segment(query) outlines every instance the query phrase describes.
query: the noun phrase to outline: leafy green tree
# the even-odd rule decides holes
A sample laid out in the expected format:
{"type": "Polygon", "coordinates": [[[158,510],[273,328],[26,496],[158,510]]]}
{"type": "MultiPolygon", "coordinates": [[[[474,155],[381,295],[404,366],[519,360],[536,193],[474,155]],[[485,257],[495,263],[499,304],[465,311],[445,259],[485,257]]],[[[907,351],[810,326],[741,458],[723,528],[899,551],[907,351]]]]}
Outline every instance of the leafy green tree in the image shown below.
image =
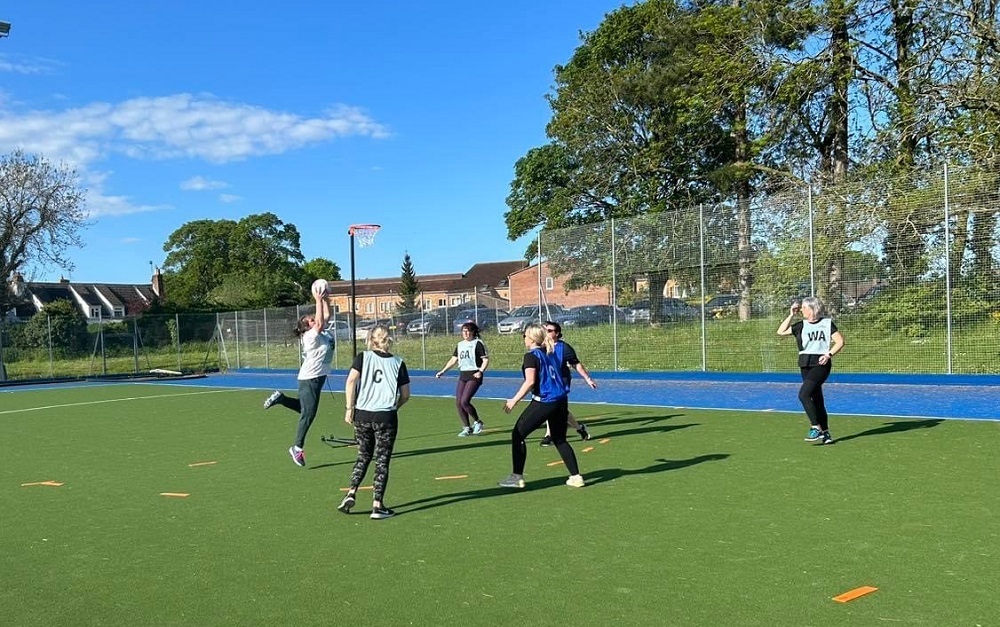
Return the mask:
{"type": "Polygon", "coordinates": [[[19,339],[23,344],[22,348],[38,349],[47,348],[51,344],[55,350],[65,355],[73,355],[89,349],[89,338],[86,318],[76,305],[69,300],[62,299],[49,302],[41,312],[34,315],[25,325],[19,339]]]}
{"type": "Polygon", "coordinates": [[[338,281],[342,280],[341,270],[338,264],[325,258],[318,257],[306,262],[302,267],[303,275],[302,285],[311,286],[312,282],[320,278],[330,281],[338,281]]]}
{"type": "Polygon", "coordinates": [[[211,220],[205,219],[186,223],[170,235],[163,248],[167,255],[163,268],[167,299],[183,306],[203,306],[209,302],[209,293],[219,285],[230,270],[230,240],[237,223],[231,220],[211,220]]]}
{"type": "Polygon", "coordinates": [[[229,220],[200,220],[186,224],[170,235],[163,249],[168,253],[164,264],[167,298],[187,307],[243,308],[292,305],[302,301],[308,294],[309,284],[303,284],[303,257],[300,251],[300,235],[294,225],[284,223],[273,213],[251,215],[236,222],[229,220]]]}
{"type": "Polygon", "coordinates": [[[405,314],[418,312],[420,308],[418,304],[418,300],[420,289],[410,255],[406,251],[401,268],[401,276],[399,290],[400,299],[398,306],[400,313],[405,314]]]}
{"type": "MultiPolygon", "coordinates": [[[[556,91],[549,99],[554,114],[546,129],[551,143],[531,150],[517,162],[506,214],[509,238],[516,239],[539,225],[552,229],[644,214],[656,214],[694,206],[715,196],[708,174],[721,164],[718,147],[726,142],[725,132],[704,109],[691,109],[683,85],[688,76],[683,68],[673,74],[663,64],[692,42],[683,26],[689,11],[668,0],[651,0],[611,12],[594,32],[586,34],[568,64],[556,68],[556,91]]],[[[661,294],[678,258],[676,233],[692,231],[697,215],[679,214],[665,227],[670,233],[648,228],[653,221],[622,221],[614,236],[622,242],[614,265],[627,276],[644,276],[649,280],[652,322],[659,322],[661,294]]],[[[544,250],[555,272],[571,274],[576,285],[607,281],[611,260],[610,234],[592,233],[578,239],[568,238],[544,250]]]]}
{"type": "MultiPolygon", "coordinates": [[[[27,276],[33,267],[54,264],[64,269],[73,269],[73,264],[66,255],[68,249],[84,245],[79,233],[87,225],[85,207],[85,192],[77,187],[78,179],[76,172],[64,166],[57,166],[42,157],[17,150],[0,158],[0,280],[6,286],[18,271],[27,276]]],[[[8,290],[0,288],[0,313],[8,311],[10,304],[8,290]]]]}

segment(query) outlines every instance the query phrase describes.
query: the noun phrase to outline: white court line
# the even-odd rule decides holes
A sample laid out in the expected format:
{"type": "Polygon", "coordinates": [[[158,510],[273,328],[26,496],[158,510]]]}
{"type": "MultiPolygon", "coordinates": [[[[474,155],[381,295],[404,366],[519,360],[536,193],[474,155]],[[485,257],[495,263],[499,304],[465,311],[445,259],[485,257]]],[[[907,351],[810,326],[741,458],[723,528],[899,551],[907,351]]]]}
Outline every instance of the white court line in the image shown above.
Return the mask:
{"type": "Polygon", "coordinates": [[[230,389],[217,389],[219,390],[200,391],[196,392],[154,395],[139,397],[131,397],[71,403],[0,411],[0,415],[12,414],[51,409],[113,403],[127,401],[167,398],[228,392],[239,391],[230,389]]]}

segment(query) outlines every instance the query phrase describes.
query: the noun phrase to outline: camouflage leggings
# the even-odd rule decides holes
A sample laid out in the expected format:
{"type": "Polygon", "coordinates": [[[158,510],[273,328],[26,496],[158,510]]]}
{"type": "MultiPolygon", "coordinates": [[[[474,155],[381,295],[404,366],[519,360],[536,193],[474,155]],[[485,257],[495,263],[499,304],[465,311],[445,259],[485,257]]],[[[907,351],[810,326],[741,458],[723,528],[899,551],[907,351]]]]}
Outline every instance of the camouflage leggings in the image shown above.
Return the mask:
{"type": "Polygon", "coordinates": [[[375,469],[373,477],[373,501],[382,501],[389,476],[389,467],[394,444],[397,434],[398,422],[367,422],[355,423],[355,434],[358,445],[357,459],[351,474],[349,488],[355,491],[360,485],[373,458],[375,462],[375,469]]]}

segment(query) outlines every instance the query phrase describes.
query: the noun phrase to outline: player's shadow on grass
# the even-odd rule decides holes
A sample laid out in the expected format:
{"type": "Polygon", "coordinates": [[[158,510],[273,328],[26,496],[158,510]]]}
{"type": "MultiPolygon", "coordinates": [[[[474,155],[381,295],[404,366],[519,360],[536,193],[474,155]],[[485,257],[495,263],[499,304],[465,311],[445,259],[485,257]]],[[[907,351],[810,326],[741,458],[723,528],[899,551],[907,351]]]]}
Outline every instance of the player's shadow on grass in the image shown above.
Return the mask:
{"type": "MultiPolygon", "coordinates": [[[[511,495],[528,490],[546,489],[565,485],[566,478],[561,476],[526,481],[526,488],[522,490],[508,488],[494,487],[437,495],[393,505],[398,514],[406,514],[438,507],[452,505],[465,501],[511,495]]],[[[643,468],[631,470],[621,469],[606,469],[590,472],[585,475],[587,487],[627,476],[676,470],[706,462],[727,459],[730,454],[710,454],[683,460],[656,460],[660,463],[643,468]]]]}
{"type": "Polygon", "coordinates": [[[672,431],[700,425],[700,423],[686,423],[686,424],[643,427],[606,432],[602,431],[598,428],[592,429],[592,440],[598,440],[605,438],[619,437],[637,435],[651,433],[666,433],[672,431]]]}
{"type": "Polygon", "coordinates": [[[578,417],[578,419],[590,426],[620,425],[636,423],[642,423],[644,426],[654,424],[663,421],[684,416],[686,414],[680,413],[671,414],[656,416],[643,415],[631,417],[616,417],[606,418],[596,417],[592,419],[587,419],[584,417],[578,417]]]}
{"type": "Polygon", "coordinates": [[[928,419],[924,420],[904,420],[886,423],[879,427],[853,434],[837,438],[836,442],[842,442],[862,437],[884,435],[903,432],[920,429],[924,429],[936,427],[943,422],[943,419],[928,419]]]}
{"type": "Polygon", "coordinates": [[[586,474],[587,485],[591,486],[628,476],[664,472],[681,469],[707,462],[725,460],[731,456],[728,454],[717,453],[698,456],[688,459],[674,460],[658,459],[656,464],[636,469],[609,468],[591,471],[586,474]]]}
{"type": "Polygon", "coordinates": [[[550,488],[558,486],[565,486],[566,477],[549,477],[540,479],[526,481],[526,488],[522,489],[505,488],[497,486],[473,490],[437,495],[393,505],[398,514],[406,514],[428,509],[456,504],[460,502],[479,499],[512,495],[529,490],[534,490],[550,488]]]}
{"type": "MultiPolygon", "coordinates": [[[[432,454],[438,454],[459,451],[466,451],[481,448],[501,446],[510,447],[509,435],[505,435],[502,439],[496,438],[482,439],[478,436],[471,438],[466,438],[459,444],[409,450],[395,450],[392,455],[392,459],[432,454]]],[[[349,460],[309,466],[314,470],[351,464],[355,463],[357,448],[354,446],[344,447],[336,446],[335,450],[345,450],[349,452],[349,460]]]]}

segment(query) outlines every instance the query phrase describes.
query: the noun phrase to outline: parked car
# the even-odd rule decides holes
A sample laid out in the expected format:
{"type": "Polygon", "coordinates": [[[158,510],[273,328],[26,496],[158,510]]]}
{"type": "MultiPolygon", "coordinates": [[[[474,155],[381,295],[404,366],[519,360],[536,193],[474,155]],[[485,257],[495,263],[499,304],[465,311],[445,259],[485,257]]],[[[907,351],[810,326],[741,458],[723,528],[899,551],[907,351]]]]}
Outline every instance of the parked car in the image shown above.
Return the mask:
{"type": "Polygon", "coordinates": [[[345,320],[341,320],[328,320],[326,330],[337,340],[350,340],[350,324],[345,320]]]}
{"type": "Polygon", "coordinates": [[[534,305],[525,305],[514,310],[506,317],[500,320],[497,324],[498,333],[518,333],[523,331],[529,323],[547,320],[557,322],[562,326],[573,326],[576,322],[576,317],[560,305],[549,305],[542,308],[540,313],[539,307],[534,305]]]}
{"type": "Polygon", "coordinates": [[[717,295],[705,303],[705,309],[706,317],[721,318],[732,314],[736,312],[739,306],[740,298],[739,294],[727,294],[725,295],[717,295]]]}
{"type": "Polygon", "coordinates": [[[615,308],[609,305],[584,305],[571,308],[568,312],[575,317],[575,321],[578,326],[585,326],[603,324],[611,324],[616,317],[619,322],[624,322],[627,316],[627,312],[619,307],[615,314],[615,308]]]}
{"type": "Polygon", "coordinates": [[[481,330],[485,330],[496,327],[498,320],[508,316],[508,312],[491,308],[479,307],[478,309],[472,308],[461,311],[457,313],[452,324],[453,331],[457,334],[461,334],[461,327],[468,322],[473,322],[477,324],[481,330]]]}
{"type": "Polygon", "coordinates": [[[440,333],[446,331],[444,316],[439,314],[431,313],[426,313],[422,316],[414,319],[407,324],[406,329],[407,335],[424,335],[434,333],[440,333]]]}
{"type": "MultiPolygon", "coordinates": [[[[688,320],[699,317],[700,311],[679,298],[663,297],[661,304],[661,321],[667,322],[671,321],[688,320]]],[[[645,323],[650,321],[650,299],[642,299],[634,304],[626,313],[626,322],[631,323],[645,323]]]]}
{"type": "Polygon", "coordinates": [[[406,325],[406,334],[421,335],[440,333],[448,333],[451,328],[451,324],[453,320],[458,314],[460,309],[452,307],[447,308],[440,308],[429,312],[425,312],[421,317],[416,317],[406,325]]]}
{"type": "Polygon", "coordinates": [[[857,298],[851,307],[859,309],[865,307],[868,305],[880,294],[885,292],[887,286],[883,285],[877,285],[870,288],[857,298]]]}
{"type": "Polygon", "coordinates": [[[383,324],[393,330],[393,324],[391,319],[376,319],[374,320],[362,320],[358,321],[356,329],[356,338],[359,340],[366,340],[369,331],[375,326],[379,324],[383,324]]]}

